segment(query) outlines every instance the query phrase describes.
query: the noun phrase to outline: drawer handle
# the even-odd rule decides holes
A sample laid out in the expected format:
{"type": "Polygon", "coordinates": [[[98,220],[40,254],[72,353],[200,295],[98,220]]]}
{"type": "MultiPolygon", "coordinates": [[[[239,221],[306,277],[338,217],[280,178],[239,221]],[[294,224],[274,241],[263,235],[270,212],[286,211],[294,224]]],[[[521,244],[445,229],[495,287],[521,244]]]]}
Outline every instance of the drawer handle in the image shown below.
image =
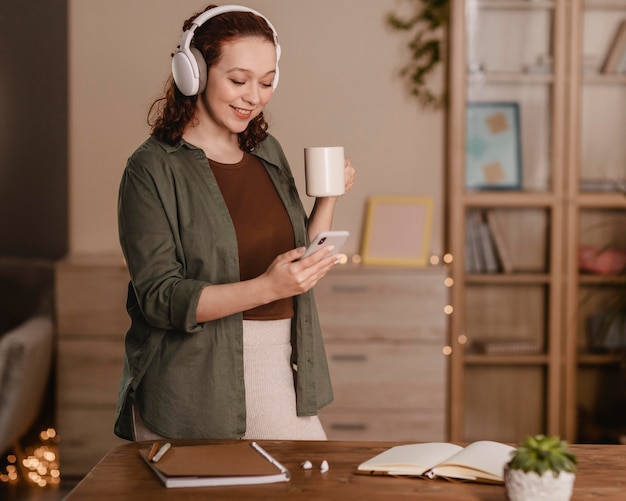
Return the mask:
{"type": "Polygon", "coordinates": [[[363,362],[367,361],[367,356],[362,354],[344,354],[340,355],[331,355],[331,359],[338,362],[363,362]]]}
{"type": "Polygon", "coordinates": [[[335,430],[352,431],[363,431],[367,429],[367,426],[363,423],[331,423],[331,429],[335,430]]]}
{"type": "Polygon", "coordinates": [[[348,293],[362,293],[368,291],[368,285],[335,285],[331,287],[333,292],[348,293]]]}

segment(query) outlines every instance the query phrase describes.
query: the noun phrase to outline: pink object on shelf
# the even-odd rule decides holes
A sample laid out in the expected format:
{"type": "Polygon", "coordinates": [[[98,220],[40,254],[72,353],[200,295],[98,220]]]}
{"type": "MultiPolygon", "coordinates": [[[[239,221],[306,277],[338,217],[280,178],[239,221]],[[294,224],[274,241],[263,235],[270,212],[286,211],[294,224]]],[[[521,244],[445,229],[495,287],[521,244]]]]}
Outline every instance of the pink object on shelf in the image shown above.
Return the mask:
{"type": "Polygon", "coordinates": [[[626,250],[615,248],[603,248],[599,246],[580,246],[578,255],[579,265],[579,270],[595,274],[612,275],[616,275],[626,270],[626,250]]]}

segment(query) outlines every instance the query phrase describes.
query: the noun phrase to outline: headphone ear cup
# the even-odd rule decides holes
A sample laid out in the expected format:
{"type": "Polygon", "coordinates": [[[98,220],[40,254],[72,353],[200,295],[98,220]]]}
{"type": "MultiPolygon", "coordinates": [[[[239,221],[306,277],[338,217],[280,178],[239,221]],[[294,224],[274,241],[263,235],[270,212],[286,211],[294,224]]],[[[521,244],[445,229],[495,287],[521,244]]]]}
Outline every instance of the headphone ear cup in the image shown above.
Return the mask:
{"type": "Polygon", "coordinates": [[[277,41],[275,44],[276,54],[276,61],[275,74],[273,84],[273,90],[275,91],[278,85],[279,79],[279,63],[281,56],[282,49],[281,48],[280,43],[279,45],[277,41]]]}
{"type": "Polygon", "coordinates": [[[187,52],[180,51],[175,53],[172,59],[172,73],[175,84],[183,95],[188,96],[192,96],[197,94],[199,86],[199,75],[196,57],[194,55],[187,52]]]}
{"type": "Polygon", "coordinates": [[[205,90],[207,81],[208,72],[206,62],[201,52],[196,47],[191,47],[190,50],[194,57],[196,65],[198,72],[198,84],[196,94],[200,94],[205,90]]]}

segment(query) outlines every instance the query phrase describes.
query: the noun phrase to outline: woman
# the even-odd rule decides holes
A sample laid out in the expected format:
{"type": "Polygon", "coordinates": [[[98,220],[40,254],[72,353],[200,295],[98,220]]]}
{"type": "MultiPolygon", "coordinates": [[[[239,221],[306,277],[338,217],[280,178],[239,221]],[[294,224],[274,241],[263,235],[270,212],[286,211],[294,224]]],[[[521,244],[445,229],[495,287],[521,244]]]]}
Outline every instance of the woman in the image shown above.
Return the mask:
{"type": "MultiPolygon", "coordinates": [[[[121,181],[118,207],[120,240],[131,276],[127,307],[132,323],[125,340],[125,359],[114,433],[126,439],[183,438],[326,439],[316,412],[333,398],[312,288],[337,262],[327,248],[299,261],[307,244],[318,232],[330,229],[337,197],[318,198],[309,218],[302,207],[289,166],[278,142],[268,134],[263,112],[277,84],[280,51],[275,30],[266,18],[247,8],[238,6],[213,7],[185,22],[181,45],[173,60],[173,79],[168,82],[165,96],[154,103],[149,117],[153,135],[131,155],[121,181]],[[187,66],[198,64],[198,72],[187,66]]],[[[347,192],[354,182],[354,167],[346,160],[345,179],[347,192]]]]}

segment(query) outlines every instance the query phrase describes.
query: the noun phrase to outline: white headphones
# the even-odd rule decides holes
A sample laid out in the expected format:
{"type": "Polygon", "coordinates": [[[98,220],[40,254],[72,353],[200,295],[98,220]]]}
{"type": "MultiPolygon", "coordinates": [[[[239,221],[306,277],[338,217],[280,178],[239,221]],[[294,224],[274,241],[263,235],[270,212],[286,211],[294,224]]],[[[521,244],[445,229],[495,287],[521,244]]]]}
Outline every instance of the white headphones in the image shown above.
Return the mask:
{"type": "Polygon", "coordinates": [[[180,43],[173,56],[172,63],[172,72],[174,81],[180,92],[186,96],[193,96],[202,92],[206,86],[207,70],[206,63],[200,51],[191,45],[195,30],[211,18],[229,12],[250,12],[264,19],[272,30],[276,52],[276,65],[273,86],[274,91],[278,85],[279,75],[278,62],[280,58],[281,51],[276,30],[268,19],[258,12],[247,7],[236,5],[226,5],[207,10],[196,17],[190,28],[183,33],[180,43]]]}

